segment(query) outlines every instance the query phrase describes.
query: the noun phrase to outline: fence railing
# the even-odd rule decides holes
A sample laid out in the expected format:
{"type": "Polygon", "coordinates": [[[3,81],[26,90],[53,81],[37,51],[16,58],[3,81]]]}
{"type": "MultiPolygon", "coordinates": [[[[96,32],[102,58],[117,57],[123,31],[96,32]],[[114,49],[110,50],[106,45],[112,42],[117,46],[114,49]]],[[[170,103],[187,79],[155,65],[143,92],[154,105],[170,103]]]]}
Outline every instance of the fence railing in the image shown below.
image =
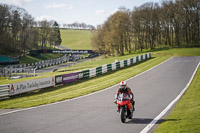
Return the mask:
{"type": "Polygon", "coordinates": [[[151,58],[151,54],[145,54],[140,56],[134,57],[129,59],[116,62],[113,63],[100,66],[101,67],[94,68],[87,70],[82,71],[83,75],[84,80],[85,79],[90,78],[106,73],[110,71],[112,71],[126,67],[134,64],[147,59],[150,58],[151,58]]]}
{"type": "Polygon", "coordinates": [[[14,65],[9,65],[5,67],[1,68],[0,69],[0,76],[3,77],[11,77],[13,74],[22,73],[20,74],[25,73],[33,73],[35,68],[40,69],[42,68],[51,66],[56,65],[62,63],[68,62],[69,60],[69,56],[64,55],[64,56],[59,58],[48,60],[43,61],[39,62],[32,63],[30,64],[14,65]]]}
{"type": "Polygon", "coordinates": [[[135,57],[125,60],[115,62],[110,64],[106,64],[98,67],[87,70],[80,71],[67,74],[60,75],[56,76],[38,79],[37,79],[26,81],[15,83],[13,83],[9,85],[1,85],[0,88],[0,97],[9,96],[15,95],[27,92],[45,88],[53,86],[60,84],[67,84],[69,83],[78,81],[78,80],[91,78],[100,75],[105,74],[105,73],[119,69],[130,66],[141,61],[151,58],[151,53],[147,53],[149,54],[146,54],[135,57]]]}
{"type": "Polygon", "coordinates": [[[8,84],[4,85],[0,85],[0,98],[9,96],[10,94],[9,95],[10,85],[8,84]]]}

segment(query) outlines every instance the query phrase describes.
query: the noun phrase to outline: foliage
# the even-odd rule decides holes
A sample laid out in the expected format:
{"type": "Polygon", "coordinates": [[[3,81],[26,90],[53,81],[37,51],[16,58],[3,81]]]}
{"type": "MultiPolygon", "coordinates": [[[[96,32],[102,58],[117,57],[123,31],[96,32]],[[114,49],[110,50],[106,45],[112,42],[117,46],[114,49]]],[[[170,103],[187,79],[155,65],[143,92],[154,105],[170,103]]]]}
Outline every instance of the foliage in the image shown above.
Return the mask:
{"type": "Polygon", "coordinates": [[[57,45],[61,45],[62,40],[61,37],[59,26],[57,22],[55,21],[53,25],[53,32],[51,33],[53,33],[52,37],[54,40],[54,44],[57,45]]]}
{"type": "Polygon", "coordinates": [[[57,22],[44,20],[39,22],[34,21],[34,18],[25,10],[21,8],[13,6],[9,6],[4,4],[0,4],[0,44],[1,48],[0,50],[0,54],[4,55],[8,55],[10,54],[20,56],[25,55],[27,51],[34,49],[38,49],[40,46],[42,49],[46,48],[47,43],[51,45],[49,46],[56,45],[60,45],[61,43],[60,32],[57,22]]]}
{"type": "Polygon", "coordinates": [[[93,30],[96,28],[92,25],[87,24],[83,23],[75,22],[71,24],[63,24],[63,27],[69,29],[82,29],[93,30]]]}
{"type": "Polygon", "coordinates": [[[139,7],[136,7],[131,11],[125,8],[120,8],[117,12],[110,16],[104,24],[97,27],[97,29],[94,33],[92,40],[92,44],[95,49],[102,53],[105,53],[109,55],[122,55],[126,52],[147,49],[153,49],[158,46],[163,44],[170,47],[183,47],[200,46],[200,25],[199,21],[200,19],[199,12],[199,8],[198,0],[177,0],[173,1],[169,0],[161,3],[157,3],[149,2],[144,4],[139,7]]]}

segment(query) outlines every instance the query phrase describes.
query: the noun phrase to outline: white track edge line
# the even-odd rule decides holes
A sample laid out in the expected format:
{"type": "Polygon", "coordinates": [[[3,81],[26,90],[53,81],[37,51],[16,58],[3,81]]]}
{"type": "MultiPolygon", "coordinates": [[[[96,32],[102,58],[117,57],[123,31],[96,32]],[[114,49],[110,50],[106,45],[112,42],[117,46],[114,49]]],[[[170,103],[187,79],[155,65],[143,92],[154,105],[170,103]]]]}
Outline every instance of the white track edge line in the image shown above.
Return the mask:
{"type": "Polygon", "coordinates": [[[167,113],[172,106],[180,99],[188,88],[192,81],[200,65],[200,61],[199,64],[198,64],[189,81],[185,87],[180,93],[167,107],[157,116],[139,133],[146,133],[156,124],[158,120],[160,120],[163,115],[167,113]]]}
{"type": "MultiPolygon", "coordinates": [[[[112,86],[102,90],[94,92],[89,94],[74,98],[65,100],[63,101],[52,103],[44,105],[40,105],[38,106],[32,107],[21,109],[11,111],[3,113],[0,114],[0,116],[9,114],[19,112],[33,109],[37,108],[44,107],[57,104],[67,102],[78,99],[92,95],[98,93],[105,91],[114,87],[118,85],[119,84],[116,84],[112,86]]],[[[173,58],[172,56],[171,58],[170,58],[159,64],[139,74],[126,80],[127,81],[135,78],[153,69],[154,69],[159,66],[163,64],[173,58]]]]}

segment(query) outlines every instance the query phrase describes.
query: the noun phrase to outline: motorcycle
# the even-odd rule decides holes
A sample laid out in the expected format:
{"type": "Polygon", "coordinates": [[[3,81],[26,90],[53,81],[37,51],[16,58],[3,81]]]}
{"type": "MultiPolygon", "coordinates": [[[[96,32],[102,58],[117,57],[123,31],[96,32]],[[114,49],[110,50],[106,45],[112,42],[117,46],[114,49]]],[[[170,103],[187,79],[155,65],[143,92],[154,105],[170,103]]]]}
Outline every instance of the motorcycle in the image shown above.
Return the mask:
{"type": "Polygon", "coordinates": [[[132,97],[125,93],[122,93],[118,95],[116,103],[117,105],[117,109],[118,109],[117,111],[119,112],[122,124],[123,122],[124,124],[127,118],[132,119],[133,115],[133,108],[131,102],[132,97]]]}

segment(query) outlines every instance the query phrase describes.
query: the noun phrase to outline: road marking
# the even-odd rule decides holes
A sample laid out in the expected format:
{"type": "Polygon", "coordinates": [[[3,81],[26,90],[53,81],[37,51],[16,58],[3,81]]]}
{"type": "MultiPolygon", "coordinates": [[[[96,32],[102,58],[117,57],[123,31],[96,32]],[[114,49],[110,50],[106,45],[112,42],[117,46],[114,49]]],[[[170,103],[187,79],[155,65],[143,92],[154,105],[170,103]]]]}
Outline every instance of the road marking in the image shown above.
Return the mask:
{"type": "MultiPolygon", "coordinates": [[[[33,109],[37,108],[44,107],[57,104],[67,102],[78,99],[82,98],[95,94],[108,90],[116,86],[118,86],[118,84],[116,84],[108,88],[98,91],[82,96],[70,99],[69,99],[62,101],[48,104],[44,105],[37,106],[28,108],[20,109],[7,112],[0,114],[0,116],[14,113],[24,111],[33,109]]],[[[172,56],[171,58],[170,58],[163,62],[143,72],[137,75],[126,80],[127,81],[135,78],[151,70],[156,68],[161,65],[173,58],[172,56]]]]}
{"type": "Polygon", "coordinates": [[[194,72],[193,73],[193,74],[188,83],[185,87],[180,93],[167,107],[157,116],[139,133],[146,133],[156,124],[158,120],[160,120],[163,115],[167,113],[172,106],[181,98],[191,83],[200,65],[200,61],[196,68],[194,72]]]}

